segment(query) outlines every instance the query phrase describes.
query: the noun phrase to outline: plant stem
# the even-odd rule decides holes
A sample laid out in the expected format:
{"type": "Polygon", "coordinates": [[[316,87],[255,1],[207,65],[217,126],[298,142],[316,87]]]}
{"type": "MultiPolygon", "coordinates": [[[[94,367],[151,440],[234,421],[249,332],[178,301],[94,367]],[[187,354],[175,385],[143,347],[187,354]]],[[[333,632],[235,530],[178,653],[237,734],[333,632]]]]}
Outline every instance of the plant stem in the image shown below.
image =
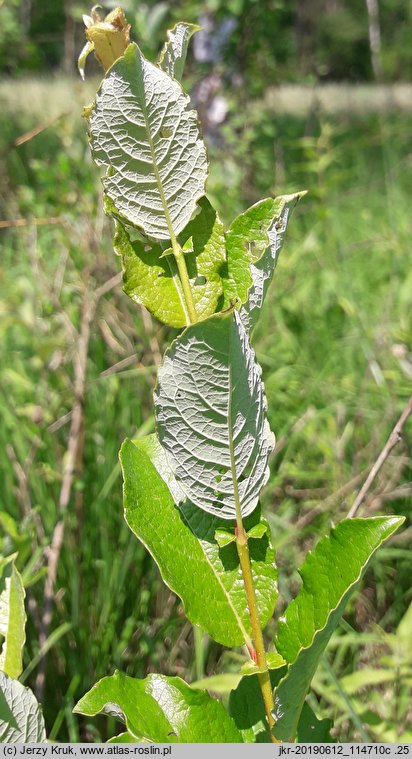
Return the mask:
{"type": "Polygon", "coordinates": [[[266,655],[262,630],[260,622],[252,573],[248,545],[248,538],[243,526],[242,521],[237,519],[236,538],[237,548],[241,566],[252,628],[252,637],[255,649],[256,663],[261,671],[257,674],[264,704],[265,711],[271,735],[271,739],[274,744],[279,742],[272,733],[272,729],[276,723],[273,715],[274,709],[274,702],[272,689],[269,672],[266,660],[266,655]]]}
{"type": "MultiPolygon", "coordinates": [[[[243,578],[252,629],[252,637],[257,666],[261,670],[258,674],[258,678],[271,737],[273,743],[279,742],[272,733],[272,729],[276,723],[273,714],[275,708],[269,670],[267,664],[263,635],[259,617],[254,584],[251,567],[248,545],[248,537],[243,526],[234,454],[232,425],[229,421],[229,442],[232,476],[236,509],[236,542],[243,578]]],[[[173,232],[171,236],[172,248],[178,267],[188,312],[191,323],[198,322],[183,252],[173,232]]],[[[229,420],[231,417],[231,408],[229,408],[229,420]]]]}
{"type": "MultiPolygon", "coordinates": [[[[229,442],[230,457],[234,498],[236,513],[236,524],[235,528],[236,542],[243,578],[252,629],[252,638],[254,646],[253,659],[261,671],[257,674],[264,704],[265,712],[271,736],[271,740],[274,744],[279,742],[272,733],[272,729],[276,722],[273,715],[274,709],[274,701],[267,662],[262,630],[260,622],[248,546],[248,537],[244,528],[243,523],[235,460],[234,439],[232,420],[232,404],[230,395],[228,412],[229,442]]],[[[231,376],[230,387],[231,394],[233,386],[233,380],[231,376]]]]}
{"type": "Polygon", "coordinates": [[[178,268],[180,278],[183,290],[189,323],[192,324],[198,321],[190,283],[187,269],[184,254],[174,234],[171,238],[172,248],[178,268]]]}

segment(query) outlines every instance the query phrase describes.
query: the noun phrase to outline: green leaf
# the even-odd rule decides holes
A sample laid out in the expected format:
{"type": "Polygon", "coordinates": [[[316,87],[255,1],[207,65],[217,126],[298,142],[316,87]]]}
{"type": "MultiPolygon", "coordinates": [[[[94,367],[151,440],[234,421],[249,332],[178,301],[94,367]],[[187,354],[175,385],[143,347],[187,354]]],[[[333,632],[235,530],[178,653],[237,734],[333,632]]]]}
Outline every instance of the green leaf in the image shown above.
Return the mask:
{"type": "Polygon", "coordinates": [[[32,692],[17,681],[0,671],[0,743],[26,743],[30,742],[37,743],[46,741],[46,735],[41,707],[32,692]]]}
{"type": "Polygon", "coordinates": [[[22,652],[25,641],[25,629],[26,617],[24,605],[25,592],[22,579],[14,564],[15,554],[0,561],[0,634],[4,639],[0,656],[0,670],[10,677],[15,678],[19,677],[23,669],[22,652]]]}
{"type": "Polygon", "coordinates": [[[107,741],[108,744],[134,743],[138,740],[141,742],[147,742],[142,740],[141,736],[135,736],[130,733],[126,731],[114,736],[107,741]]]}
{"type": "Polygon", "coordinates": [[[263,521],[256,525],[247,532],[248,537],[252,539],[258,539],[262,538],[265,533],[269,530],[269,525],[263,521]]]}
{"type": "Polygon", "coordinates": [[[290,209],[294,206],[301,195],[300,193],[288,196],[281,196],[275,199],[269,198],[260,201],[236,218],[232,223],[226,235],[227,259],[227,276],[224,282],[224,308],[232,303],[238,305],[243,304],[247,301],[249,288],[255,286],[250,306],[242,312],[248,329],[256,319],[267,290],[266,280],[270,281],[278,254],[281,247],[290,209]],[[250,265],[255,265],[262,257],[269,245],[269,250],[261,268],[252,269],[250,265]],[[256,311],[252,319],[251,314],[256,311]]]}
{"type": "MultiPolygon", "coordinates": [[[[231,692],[229,702],[229,711],[242,734],[245,742],[270,743],[271,739],[265,716],[262,696],[257,676],[253,674],[252,676],[244,676],[235,689],[231,692]]],[[[333,742],[330,735],[329,731],[332,724],[331,720],[318,720],[309,705],[305,703],[303,707],[297,733],[297,742],[333,742]]],[[[285,666],[270,670],[271,683],[273,688],[277,685],[286,671],[285,666]]]]}
{"type": "MultiPolygon", "coordinates": [[[[124,290],[134,301],[146,307],[159,319],[170,326],[181,327],[187,324],[184,296],[174,255],[167,255],[160,244],[138,235],[133,235],[133,231],[118,223],[114,243],[115,252],[122,258],[124,290]]],[[[185,259],[197,315],[200,320],[213,314],[218,307],[222,294],[223,288],[220,274],[226,258],[224,231],[222,223],[207,198],[203,197],[198,204],[198,213],[179,236],[179,241],[183,249],[191,240],[193,252],[186,253],[185,259]]]]}
{"type": "Polygon", "coordinates": [[[250,514],[256,507],[261,489],[269,478],[268,457],[274,445],[274,439],[266,419],[266,404],[261,377],[261,371],[237,312],[212,317],[185,330],[166,352],[163,364],[159,369],[155,400],[158,433],[161,443],[166,450],[169,464],[183,493],[194,504],[203,510],[226,519],[235,519],[237,499],[243,516],[250,514]]]}
{"type": "Polygon", "coordinates": [[[346,519],[332,530],[330,536],[321,539],[313,551],[308,554],[301,570],[303,584],[298,596],[288,605],[284,618],[279,621],[277,649],[290,664],[287,674],[278,687],[275,694],[277,724],[274,731],[277,738],[288,741],[294,738],[305,697],[321,656],[342,615],[347,602],[357,586],[373,553],[405,520],[397,517],[376,517],[367,519],[346,519]]]}
{"type": "Polygon", "coordinates": [[[278,652],[274,651],[270,651],[266,653],[266,661],[269,669],[273,669],[273,670],[277,669],[285,664],[285,660],[283,658],[278,652]]]}
{"type": "Polygon", "coordinates": [[[262,306],[275,269],[280,251],[283,245],[284,236],[291,213],[296,204],[305,193],[303,192],[287,196],[279,196],[272,201],[272,209],[268,201],[263,201],[267,210],[267,215],[263,223],[267,232],[268,246],[260,259],[250,265],[250,270],[252,283],[249,289],[247,300],[239,311],[243,323],[248,332],[252,331],[259,317],[262,306]]]}
{"type": "Polygon", "coordinates": [[[181,81],[185,64],[188,46],[191,36],[202,27],[197,26],[197,25],[179,22],[172,29],[167,31],[167,40],[158,58],[157,65],[171,77],[181,81]]]}
{"type": "MultiPolygon", "coordinates": [[[[281,655],[276,652],[267,652],[266,655],[266,662],[269,669],[277,669],[281,667],[285,664],[285,661],[281,655]]],[[[265,671],[265,669],[259,667],[253,660],[248,660],[241,668],[242,675],[247,676],[251,676],[259,673],[265,671]]]]}
{"type": "Polygon", "coordinates": [[[204,689],[220,695],[224,695],[230,692],[231,690],[236,688],[242,678],[242,675],[238,673],[223,673],[203,678],[191,684],[192,688],[204,689]]]}
{"type": "MultiPolygon", "coordinates": [[[[151,436],[135,443],[126,440],[121,448],[120,458],[123,471],[125,519],[129,526],[150,552],[158,565],[165,583],[182,599],[187,616],[193,624],[197,624],[218,642],[229,647],[241,645],[251,636],[250,622],[243,582],[236,549],[232,543],[221,550],[214,537],[216,530],[226,523],[186,502],[181,511],[176,508],[169,487],[176,487],[163,451],[155,436],[151,436]]],[[[254,541],[250,549],[252,569],[256,589],[261,622],[263,627],[273,613],[277,598],[277,574],[272,547],[266,535],[261,541],[254,541]]],[[[260,517],[256,511],[245,523],[250,526],[260,517]]]]}
{"type": "MultiPolygon", "coordinates": [[[[251,742],[266,743],[271,742],[269,731],[266,720],[262,696],[257,675],[254,674],[250,676],[244,676],[235,689],[231,692],[229,702],[229,711],[242,735],[245,742],[251,742]]],[[[286,666],[279,669],[273,670],[269,672],[272,687],[275,687],[286,671],[286,666]]]]}
{"type": "Polygon", "coordinates": [[[241,674],[244,676],[252,676],[264,671],[263,668],[259,668],[257,664],[253,661],[252,660],[248,660],[242,665],[241,670],[241,674]]]}
{"type": "Polygon", "coordinates": [[[113,676],[102,678],[78,703],[73,711],[90,716],[102,713],[118,716],[126,725],[127,731],[137,737],[142,737],[157,743],[213,743],[217,742],[238,743],[242,742],[242,738],[233,721],[221,703],[211,698],[206,692],[193,689],[179,678],[153,674],[142,680],[131,678],[117,671],[113,676]]]}
{"type": "Polygon", "coordinates": [[[214,536],[219,548],[223,548],[229,544],[236,541],[236,537],[235,534],[224,529],[217,529],[214,536]]]}
{"type": "Polygon", "coordinates": [[[146,235],[163,240],[171,239],[171,229],[177,235],[188,223],[196,207],[196,201],[203,196],[207,172],[206,151],[199,134],[196,114],[189,106],[189,99],[183,92],[179,83],[144,58],[137,45],[133,43],[126,50],[124,56],[115,62],[103,80],[96,97],[95,105],[87,114],[90,119],[89,128],[93,155],[96,162],[107,169],[103,183],[106,193],[113,203],[120,218],[143,230],[146,235]]]}
{"type": "Polygon", "coordinates": [[[330,719],[325,719],[319,720],[307,702],[304,702],[297,730],[297,743],[332,743],[336,741],[331,736],[330,731],[333,726],[333,721],[330,719]]]}

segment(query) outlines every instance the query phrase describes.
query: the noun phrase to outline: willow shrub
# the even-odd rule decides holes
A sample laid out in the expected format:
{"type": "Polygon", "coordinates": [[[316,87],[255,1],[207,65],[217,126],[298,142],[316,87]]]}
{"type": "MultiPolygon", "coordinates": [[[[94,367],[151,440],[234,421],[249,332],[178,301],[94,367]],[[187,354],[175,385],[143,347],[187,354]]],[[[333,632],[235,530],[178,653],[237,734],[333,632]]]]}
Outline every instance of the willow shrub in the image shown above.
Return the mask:
{"type": "MultiPolygon", "coordinates": [[[[182,331],[165,352],[154,395],[156,433],[142,440],[125,440],[120,453],[124,482],[124,511],[127,524],[152,555],[166,584],[181,598],[188,619],[225,647],[241,647],[245,657],[227,707],[203,690],[192,687],[179,678],[156,674],[138,680],[118,672],[101,680],[78,702],[75,711],[90,716],[102,713],[116,715],[126,730],[112,741],[211,742],[330,741],[331,720],[319,721],[305,700],[319,660],[375,550],[396,530],[403,520],[394,516],[343,520],[309,552],[301,569],[302,587],[278,622],[277,637],[266,647],[262,632],[274,612],[278,596],[276,563],[268,525],[260,513],[259,495],[268,478],[268,459],[276,441],[266,418],[266,401],[259,367],[250,340],[274,271],[292,209],[303,193],[263,199],[235,219],[226,231],[205,192],[208,162],[197,119],[181,83],[188,42],[196,27],[181,22],[170,32],[156,65],[146,60],[137,45],[129,42],[129,26],[120,8],[102,20],[95,11],[85,17],[87,42],[79,60],[82,72],[87,54],[93,49],[106,72],[93,104],[85,110],[93,159],[103,169],[104,207],[115,223],[114,247],[122,262],[125,292],[164,323],[182,331]]],[[[20,689],[15,668],[3,676],[8,688],[20,689]]],[[[31,735],[31,740],[43,739],[43,732],[31,735]]]]}
{"type": "Polygon", "coordinates": [[[116,707],[126,728],[125,739],[164,742],[222,742],[330,740],[328,721],[318,722],[305,700],[317,664],[374,551],[403,521],[395,517],[344,520],[316,545],[301,568],[302,588],[279,621],[277,637],[266,650],[262,631],[273,613],[277,599],[277,570],[268,525],[259,510],[259,495],[269,476],[268,459],[276,441],[266,418],[266,403],[260,369],[250,342],[279,254],[291,211],[303,193],[261,200],[235,219],[226,231],[205,192],[209,164],[196,117],[181,83],[188,44],[196,26],[180,23],[171,30],[156,65],[146,60],[136,43],[129,43],[129,27],[122,11],[116,8],[106,19],[86,18],[88,40],[80,64],[92,48],[107,71],[92,106],[86,109],[92,155],[102,170],[106,212],[115,219],[114,249],[122,260],[125,292],[165,324],[183,330],[165,352],[154,395],[156,433],[140,441],[125,440],[120,455],[124,481],[124,506],[126,523],[152,554],[167,585],[182,599],[188,619],[225,647],[243,646],[248,653],[226,710],[218,700],[176,678],[153,673],[142,681],[117,673],[100,681],[77,705],[76,711],[90,716],[116,707]]]}

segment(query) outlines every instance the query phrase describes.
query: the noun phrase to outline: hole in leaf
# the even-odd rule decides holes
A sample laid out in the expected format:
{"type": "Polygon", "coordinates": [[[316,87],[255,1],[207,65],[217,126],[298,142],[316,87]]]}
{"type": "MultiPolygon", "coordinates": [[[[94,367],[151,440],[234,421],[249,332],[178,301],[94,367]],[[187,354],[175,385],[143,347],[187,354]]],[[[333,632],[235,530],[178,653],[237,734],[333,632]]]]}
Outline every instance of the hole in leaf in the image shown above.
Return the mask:
{"type": "Polygon", "coordinates": [[[220,475],[216,475],[215,478],[216,483],[220,483],[220,482],[222,478],[223,477],[219,474],[220,475]]]}
{"type": "Polygon", "coordinates": [[[193,284],[196,286],[198,286],[205,285],[207,280],[206,281],[206,277],[202,275],[198,275],[195,279],[193,284]]]}
{"type": "Polygon", "coordinates": [[[238,478],[239,483],[243,482],[245,480],[249,477],[252,471],[253,467],[252,463],[250,461],[238,478]]]}
{"type": "Polygon", "coordinates": [[[162,127],[160,131],[160,135],[161,137],[166,139],[172,137],[173,131],[171,128],[167,127],[162,127]]]}

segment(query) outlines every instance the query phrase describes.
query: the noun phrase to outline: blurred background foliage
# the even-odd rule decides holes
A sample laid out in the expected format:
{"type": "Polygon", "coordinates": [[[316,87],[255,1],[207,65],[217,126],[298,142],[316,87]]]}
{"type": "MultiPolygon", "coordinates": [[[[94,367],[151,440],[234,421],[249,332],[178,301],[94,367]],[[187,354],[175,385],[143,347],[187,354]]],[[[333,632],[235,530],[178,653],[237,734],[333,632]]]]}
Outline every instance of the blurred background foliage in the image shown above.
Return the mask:
{"type": "MultiPolygon", "coordinates": [[[[154,59],[168,29],[178,18],[202,24],[204,30],[193,39],[185,84],[198,108],[212,161],[208,192],[225,222],[263,196],[309,189],[293,216],[272,289],[253,339],[265,378],[270,420],[279,441],[271,465],[272,475],[262,499],[278,555],[281,595],[277,616],[299,588],[298,565],[317,539],[345,514],[411,393],[412,337],[411,197],[412,177],[411,96],[405,110],[393,108],[395,95],[412,77],[412,4],[407,0],[186,0],[144,3],[124,0],[134,36],[149,57],[154,59]],[[360,93],[357,109],[341,106],[348,94],[360,93]],[[335,82],[324,104],[316,86],[335,82]],[[384,92],[377,108],[375,92],[384,92]]],[[[186,621],[179,600],[164,587],[150,557],[124,526],[117,452],[124,437],[153,431],[151,394],[157,365],[173,334],[128,300],[117,281],[95,304],[84,346],[87,372],[79,401],[77,387],[79,347],[87,306],[121,267],[112,252],[112,228],[102,211],[99,174],[91,161],[81,111],[98,85],[98,69],[89,61],[85,85],[76,76],[76,57],[83,44],[82,15],[91,9],[70,0],[0,0],[0,197],[0,517],[2,554],[18,551],[18,564],[26,584],[29,621],[23,681],[41,694],[49,736],[59,740],[105,740],[115,729],[106,719],[92,722],[72,715],[73,704],[99,678],[117,668],[139,677],[156,670],[193,680],[239,668],[239,655],[214,644],[186,621]],[[81,440],[67,509],[60,506],[76,398],[82,410],[81,440]],[[51,564],[56,526],[62,518],[65,530],[53,585],[52,619],[43,643],[46,576],[51,564]]],[[[412,741],[411,423],[381,471],[361,513],[395,513],[407,516],[404,530],[378,553],[332,642],[315,678],[311,704],[319,716],[334,717],[338,740],[412,741]]]]}
{"type": "MultiPolygon", "coordinates": [[[[235,71],[246,78],[249,95],[261,91],[270,83],[322,80],[343,81],[371,81],[376,73],[371,55],[371,31],[373,50],[379,57],[378,74],[387,82],[410,79],[412,52],[410,43],[411,5],[407,0],[288,0],[149,0],[145,2],[126,0],[122,5],[146,54],[157,50],[162,43],[165,25],[182,18],[195,23],[203,22],[204,28],[219,27],[220,40],[215,38],[208,51],[213,56],[222,41],[224,49],[218,52],[227,69],[235,71]]],[[[0,7],[0,67],[12,75],[49,70],[59,65],[68,73],[74,69],[75,58],[74,53],[82,37],[82,14],[90,10],[76,0],[2,0],[0,7]]],[[[119,4],[111,0],[103,5],[108,10],[119,4]]]]}

